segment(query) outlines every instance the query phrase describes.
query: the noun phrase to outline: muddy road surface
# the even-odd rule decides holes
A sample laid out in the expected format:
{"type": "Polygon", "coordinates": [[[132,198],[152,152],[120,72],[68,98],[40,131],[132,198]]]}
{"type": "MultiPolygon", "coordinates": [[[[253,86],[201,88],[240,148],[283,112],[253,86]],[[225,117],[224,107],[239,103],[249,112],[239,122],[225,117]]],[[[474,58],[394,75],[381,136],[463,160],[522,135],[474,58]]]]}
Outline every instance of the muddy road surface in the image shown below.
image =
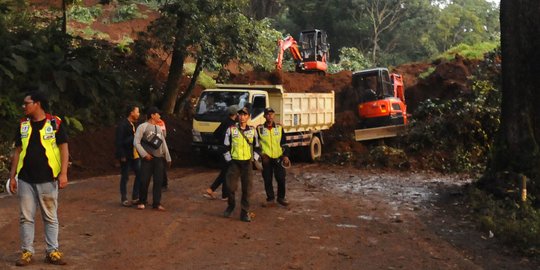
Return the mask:
{"type": "MultiPolygon", "coordinates": [[[[463,214],[459,187],[471,181],[465,177],[421,173],[366,170],[316,164],[297,164],[288,170],[288,198],[291,203],[289,207],[262,208],[265,195],[260,172],[255,172],[252,203],[255,216],[251,224],[239,221],[239,209],[228,219],[221,216],[227,202],[203,198],[203,191],[214,179],[219,171],[206,168],[176,168],[169,171],[169,188],[163,195],[163,204],[167,209],[164,213],[150,209],[138,210],[121,206],[118,191],[119,175],[111,175],[71,181],[68,188],[60,192],[60,247],[68,264],[62,269],[495,269],[536,269],[538,262],[515,254],[497,243],[497,238],[475,229],[473,225],[463,214]]],[[[14,263],[19,251],[18,207],[16,198],[0,194],[0,269],[15,269],[14,263]]],[[[41,218],[39,213],[37,219],[34,261],[28,269],[56,269],[60,267],[46,265],[43,260],[45,246],[41,218]]]]}

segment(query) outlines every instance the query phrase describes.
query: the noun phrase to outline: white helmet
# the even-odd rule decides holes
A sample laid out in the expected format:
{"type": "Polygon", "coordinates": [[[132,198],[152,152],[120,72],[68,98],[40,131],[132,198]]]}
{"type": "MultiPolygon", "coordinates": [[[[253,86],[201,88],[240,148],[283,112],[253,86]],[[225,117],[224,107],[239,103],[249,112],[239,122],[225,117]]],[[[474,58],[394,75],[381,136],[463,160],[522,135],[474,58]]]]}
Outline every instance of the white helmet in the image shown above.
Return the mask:
{"type": "MultiPolygon", "coordinates": [[[[13,195],[15,194],[11,192],[10,184],[11,180],[12,179],[8,179],[6,182],[5,189],[6,193],[8,193],[9,195],[13,195]]],[[[14,180],[17,181],[17,179],[14,180]]]]}

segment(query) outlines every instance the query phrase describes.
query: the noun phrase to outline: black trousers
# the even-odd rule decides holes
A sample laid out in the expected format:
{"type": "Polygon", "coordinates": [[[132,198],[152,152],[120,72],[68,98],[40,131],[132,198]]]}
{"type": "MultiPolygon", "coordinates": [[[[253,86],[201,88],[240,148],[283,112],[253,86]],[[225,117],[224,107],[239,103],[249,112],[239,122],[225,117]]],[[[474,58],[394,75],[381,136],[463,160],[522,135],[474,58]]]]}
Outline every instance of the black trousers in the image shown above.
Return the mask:
{"type": "Polygon", "coordinates": [[[237,160],[232,160],[226,174],[226,183],[229,191],[228,202],[229,207],[236,207],[235,194],[238,187],[239,179],[241,182],[241,188],[242,192],[241,201],[241,209],[246,212],[248,212],[250,208],[250,203],[249,203],[252,190],[252,164],[250,160],[243,161],[237,160]]]}
{"type": "Polygon", "coordinates": [[[264,182],[264,185],[267,197],[267,201],[272,201],[275,199],[275,195],[273,185],[273,176],[275,175],[276,180],[277,184],[277,199],[284,199],[286,191],[286,183],[285,179],[286,173],[285,168],[279,163],[280,159],[274,159],[266,156],[262,159],[262,163],[263,169],[262,174],[264,182]]]}
{"type": "Polygon", "coordinates": [[[228,196],[228,190],[226,182],[226,175],[230,164],[223,159],[221,161],[221,170],[219,174],[211,185],[210,187],[212,191],[216,191],[221,184],[222,188],[222,198],[227,198],[228,196]]]}
{"type": "Polygon", "coordinates": [[[162,184],[164,172],[164,157],[155,157],[151,160],[142,159],[141,164],[141,182],[139,198],[139,202],[142,204],[146,204],[148,199],[148,191],[149,187],[150,179],[153,178],[153,198],[152,207],[157,207],[161,204],[162,184]]]}

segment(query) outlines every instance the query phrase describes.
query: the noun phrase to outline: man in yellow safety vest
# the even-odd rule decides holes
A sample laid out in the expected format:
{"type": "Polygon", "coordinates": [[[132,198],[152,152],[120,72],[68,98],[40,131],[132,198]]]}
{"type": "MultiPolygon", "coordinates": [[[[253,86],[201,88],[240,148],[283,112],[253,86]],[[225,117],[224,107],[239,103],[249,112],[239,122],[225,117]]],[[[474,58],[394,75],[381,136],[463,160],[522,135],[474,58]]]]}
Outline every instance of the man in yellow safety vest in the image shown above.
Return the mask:
{"type": "Polygon", "coordinates": [[[238,110],[238,123],[232,125],[227,129],[224,140],[224,145],[230,149],[224,155],[226,161],[231,161],[226,177],[226,183],[228,190],[228,206],[224,212],[224,217],[230,217],[236,205],[235,200],[235,194],[238,184],[238,179],[241,178],[241,186],[242,190],[240,219],[245,222],[251,222],[251,217],[249,212],[250,206],[250,200],[252,185],[252,162],[254,155],[254,148],[259,148],[257,137],[257,133],[254,127],[247,125],[250,116],[249,105],[238,110]]]}
{"type": "Polygon", "coordinates": [[[289,204],[285,197],[286,189],[286,182],[285,178],[286,174],[284,166],[288,166],[290,162],[288,157],[289,155],[289,148],[286,144],[286,139],[283,133],[283,127],[279,124],[275,123],[274,119],[275,115],[275,111],[269,107],[264,110],[265,123],[257,127],[257,131],[261,147],[262,159],[262,172],[267,199],[263,206],[266,207],[274,206],[275,195],[273,185],[273,176],[275,176],[277,183],[277,202],[284,206],[288,206],[289,204]]]}
{"type": "Polygon", "coordinates": [[[34,252],[34,234],[35,224],[34,219],[37,208],[41,210],[44,227],[46,243],[46,253],[45,261],[52,264],[61,265],[66,264],[59,249],[58,239],[59,225],[57,212],[58,206],[58,190],[66,187],[68,183],[67,173],[69,156],[66,132],[59,117],[45,113],[49,103],[43,92],[32,92],[25,95],[23,106],[26,117],[21,120],[18,133],[15,139],[15,147],[10,174],[10,189],[12,193],[17,193],[19,198],[20,214],[21,255],[16,262],[16,266],[24,266],[31,263],[34,252]]]}

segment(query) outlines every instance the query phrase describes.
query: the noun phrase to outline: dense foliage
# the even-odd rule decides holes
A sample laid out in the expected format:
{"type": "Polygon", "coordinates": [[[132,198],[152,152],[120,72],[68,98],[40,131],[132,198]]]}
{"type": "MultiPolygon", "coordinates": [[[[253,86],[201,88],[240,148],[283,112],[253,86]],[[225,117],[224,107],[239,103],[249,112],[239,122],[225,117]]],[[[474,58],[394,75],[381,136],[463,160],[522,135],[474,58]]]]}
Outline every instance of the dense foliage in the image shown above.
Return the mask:
{"type": "Polygon", "coordinates": [[[160,9],[162,16],[151,24],[146,40],[150,42],[150,47],[159,48],[171,54],[171,62],[168,76],[164,91],[163,110],[169,114],[175,111],[181,112],[189,99],[193,89],[192,84],[180,94],[179,84],[185,59],[189,56],[196,60],[196,65],[193,77],[195,81],[203,68],[221,68],[233,61],[240,63],[250,63],[255,67],[263,67],[268,68],[273,58],[272,54],[275,42],[279,38],[279,33],[271,28],[267,20],[255,20],[244,15],[247,1],[221,0],[194,0],[186,1],[165,1],[160,9]]]}
{"type": "Polygon", "coordinates": [[[9,142],[13,137],[18,120],[22,113],[20,103],[27,91],[40,90],[46,92],[50,99],[50,111],[65,118],[72,131],[84,128],[81,124],[98,125],[113,123],[126,100],[136,100],[141,91],[135,77],[137,76],[136,67],[132,69],[118,69],[116,65],[128,60],[106,43],[85,41],[65,35],[60,31],[59,21],[53,20],[43,26],[30,14],[19,12],[26,7],[13,4],[3,6],[0,22],[0,58],[0,123],[3,127],[0,132],[0,140],[9,142]]]}
{"type": "MultiPolygon", "coordinates": [[[[285,33],[290,33],[295,37],[302,30],[313,28],[323,29],[327,31],[331,45],[331,55],[337,56],[337,52],[343,47],[352,47],[356,48],[377,65],[396,65],[406,62],[418,61],[432,57],[460,44],[470,45],[485,41],[498,41],[500,36],[498,20],[499,7],[485,0],[468,0],[450,1],[416,0],[409,1],[397,0],[338,0],[334,1],[312,0],[299,0],[297,1],[269,1],[281,3],[281,12],[275,16],[269,13],[275,21],[275,26],[285,33]]],[[[260,1],[252,1],[256,4],[260,1]]]]}
{"type": "Polygon", "coordinates": [[[434,168],[447,172],[482,172],[485,168],[491,149],[495,134],[498,129],[500,121],[500,110],[501,94],[497,80],[490,76],[489,68],[500,68],[494,59],[498,54],[488,54],[482,69],[478,70],[476,77],[471,80],[472,93],[454,99],[446,100],[425,100],[413,114],[409,132],[405,139],[409,153],[420,153],[427,167],[434,168]]]}

